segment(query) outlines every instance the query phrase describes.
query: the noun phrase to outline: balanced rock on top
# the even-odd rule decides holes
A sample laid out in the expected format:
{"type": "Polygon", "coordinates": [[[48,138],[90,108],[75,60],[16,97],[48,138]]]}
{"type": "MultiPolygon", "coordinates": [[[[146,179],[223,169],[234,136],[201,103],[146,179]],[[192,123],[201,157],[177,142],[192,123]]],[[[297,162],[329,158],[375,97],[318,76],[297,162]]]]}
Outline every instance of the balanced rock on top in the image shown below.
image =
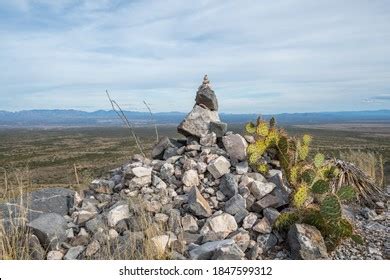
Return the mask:
{"type": "Polygon", "coordinates": [[[214,92],[210,87],[209,81],[206,75],[201,86],[199,88],[196,95],[195,104],[192,110],[185,118],[178,127],[178,132],[187,137],[192,136],[199,138],[203,137],[211,132],[216,133],[217,137],[222,137],[226,129],[225,124],[221,122],[218,113],[218,103],[217,98],[214,92]],[[211,129],[211,125],[212,123],[215,129],[211,129]]]}

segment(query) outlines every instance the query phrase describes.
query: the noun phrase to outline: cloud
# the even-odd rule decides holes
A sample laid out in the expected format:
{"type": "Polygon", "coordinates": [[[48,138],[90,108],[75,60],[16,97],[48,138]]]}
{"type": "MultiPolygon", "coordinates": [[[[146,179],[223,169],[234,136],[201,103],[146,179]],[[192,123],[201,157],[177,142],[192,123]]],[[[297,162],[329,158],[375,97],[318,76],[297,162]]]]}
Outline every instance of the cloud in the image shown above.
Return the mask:
{"type": "Polygon", "coordinates": [[[390,101],[390,94],[386,95],[374,96],[373,99],[377,100],[390,101]]]}
{"type": "Polygon", "coordinates": [[[107,88],[119,102],[143,110],[142,101],[146,99],[152,106],[154,111],[188,111],[192,106],[195,93],[203,75],[207,73],[220,100],[221,111],[230,112],[261,112],[265,113],[373,109],[386,107],[384,103],[369,104],[361,100],[378,100],[388,92],[390,61],[390,6],[384,1],[297,1],[194,1],[190,3],[178,0],[156,1],[61,0],[57,1],[41,0],[0,1],[0,68],[5,69],[0,76],[0,109],[11,110],[34,108],[78,108],[109,109],[104,93],[107,88]]]}

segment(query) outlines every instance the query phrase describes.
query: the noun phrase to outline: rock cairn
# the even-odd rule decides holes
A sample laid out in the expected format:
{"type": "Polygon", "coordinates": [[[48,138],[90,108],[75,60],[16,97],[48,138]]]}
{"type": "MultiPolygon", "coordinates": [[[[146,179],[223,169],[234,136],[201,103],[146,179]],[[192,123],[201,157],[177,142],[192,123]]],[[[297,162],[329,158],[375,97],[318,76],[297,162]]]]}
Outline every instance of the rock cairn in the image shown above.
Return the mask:
{"type": "MultiPolygon", "coordinates": [[[[316,228],[298,223],[284,236],[274,230],[272,226],[282,210],[287,207],[290,190],[284,181],[279,162],[269,154],[264,157],[272,168],[266,177],[253,171],[246,160],[246,147],[254,140],[226,130],[228,125],[220,121],[218,113],[218,101],[206,75],[197,92],[194,107],[177,128],[186,139],[171,139],[163,136],[153,149],[151,159],[135,154],[130,162],[112,171],[107,178],[94,180],[88,189],[78,193],[57,189],[39,191],[29,195],[24,201],[29,201],[27,224],[32,233],[28,241],[36,259],[83,259],[126,258],[129,250],[145,251],[143,247],[148,235],[154,251],[175,259],[314,259],[340,258],[345,252],[341,251],[333,256],[328,255],[322,236],[316,228]],[[161,228],[154,234],[147,234],[150,228],[161,228]],[[113,254],[107,256],[107,245],[113,254]]],[[[4,224],[14,224],[17,218],[16,202],[0,204],[4,224]]],[[[388,240],[387,245],[382,242],[378,249],[371,249],[378,258],[388,256],[388,240]]],[[[388,230],[387,224],[376,227],[388,230]]],[[[363,254],[364,259],[372,256],[363,254]]],[[[140,254],[139,258],[146,257],[140,254]]]]}

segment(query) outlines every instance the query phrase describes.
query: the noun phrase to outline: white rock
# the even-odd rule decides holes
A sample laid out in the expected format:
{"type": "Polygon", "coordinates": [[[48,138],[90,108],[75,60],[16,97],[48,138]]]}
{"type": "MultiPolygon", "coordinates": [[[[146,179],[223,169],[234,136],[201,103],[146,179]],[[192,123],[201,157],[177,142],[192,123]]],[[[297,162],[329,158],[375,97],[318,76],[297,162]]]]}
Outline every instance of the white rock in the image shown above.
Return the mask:
{"type": "Polygon", "coordinates": [[[241,161],[243,162],[239,162],[236,166],[235,165],[237,174],[241,175],[247,173],[249,168],[248,163],[247,161],[241,161]]]}
{"type": "Polygon", "coordinates": [[[152,238],[151,239],[151,240],[154,245],[157,252],[161,254],[164,253],[169,241],[169,236],[167,235],[159,235],[161,236],[156,236],[152,238]]]}
{"type": "Polygon", "coordinates": [[[212,174],[215,179],[217,179],[219,178],[230,171],[230,167],[231,165],[229,161],[223,156],[219,156],[219,157],[212,161],[210,163],[207,167],[207,170],[212,174]]]}
{"type": "Polygon", "coordinates": [[[226,213],[222,213],[222,214],[208,218],[205,224],[201,230],[201,234],[206,234],[211,231],[215,233],[223,239],[238,228],[237,224],[233,216],[229,214],[226,213]]]}
{"type": "Polygon", "coordinates": [[[272,231],[272,227],[269,222],[267,218],[264,217],[253,226],[253,230],[260,233],[264,234],[271,233],[272,231]]]}
{"type": "Polygon", "coordinates": [[[110,229],[108,233],[109,239],[111,240],[115,240],[119,235],[119,233],[114,229],[110,229]]]}
{"type": "Polygon", "coordinates": [[[121,204],[123,205],[119,205],[109,211],[107,217],[108,225],[111,227],[115,227],[116,224],[121,220],[126,219],[130,217],[129,208],[130,207],[126,204],[121,204]]]}
{"type": "Polygon", "coordinates": [[[249,213],[249,215],[248,215],[244,218],[242,227],[245,229],[249,229],[253,227],[253,226],[257,220],[257,215],[254,213],[249,213]]]}
{"type": "Polygon", "coordinates": [[[60,251],[49,251],[47,255],[47,260],[62,260],[64,256],[64,254],[60,251]]]}
{"type": "Polygon", "coordinates": [[[136,167],[132,169],[133,174],[137,177],[151,176],[152,170],[152,168],[148,168],[144,167],[140,166],[142,167],[136,167]]]}
{"type": "Polygon", "coordinates": [[[251,192],[251,193],[256,199],[260,199],[271,192],[275,188],[275,184],[271,183],[264,183],[260,181],[254,181],[250,184],[249,188],[251,192]]]}
{"type": "Polygon", "coordinates": [[[182,179],[183,184],[188,187],[195,187],[199,185],[199,179],[198,174],[196,170],[189,170],[184,172],[182,179]]]}
{"type": "Polygon", "coordinates": [[[165,163],[161,168],[160,173],[162,179],[165,180],[169,180],[174,174],[174,167],[173,165],[169,163],[165,163]]]}
{"type": "Polygon", "coordinates": [[[185,216],[181,218],[182,226],[184,231],[193,232],[197,232],[198,228],[198,225],[194,217],[191,215],[186,214],[185,216]]]}

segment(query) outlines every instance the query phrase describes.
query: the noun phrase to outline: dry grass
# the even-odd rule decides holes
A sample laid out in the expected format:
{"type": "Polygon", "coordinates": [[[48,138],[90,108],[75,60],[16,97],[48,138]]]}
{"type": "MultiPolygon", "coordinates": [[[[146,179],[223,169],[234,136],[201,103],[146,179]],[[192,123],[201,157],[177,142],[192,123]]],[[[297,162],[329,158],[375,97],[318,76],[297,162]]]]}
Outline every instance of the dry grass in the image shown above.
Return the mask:
{"type": "Polygon", "coordinates": [[[158,249],[153,241],[153,237],[164,235],[166,231],[166,225],[153,223],[152,215],[146,211],[142,201],[136,197],[129,200],[129,205],[132,216],[132,224],[139,229],[139,230],[127,235],[125,235],[113,241],[107,240],[106,244],[102,246],[101,251],[97,258],[101,259],[120,260],[165,260],[170,259],[170,250],[165,250],[163,251],[158,249]]]}
{"type": "Polygon", "coordinates": [[[380,187],[384,186],[385,179],[384,174],[384,167],[383,158],[381,154],[372,152],[365,152],[358,150],[350,150],[345,152],[340,153],[340,158],[345,161],[350,162],[360,169],[376,183],[380,187]]]}
{"type": "MultiPolygon", "coordinates": [[[[9,222],[11,224],[5,224],[1,218],[2,213],[0,211],[0,260],[19,260],[21,259],[26,260],[30,259],[29,233],[25,222],[26,220],[26,209],[21,207],[19,216],[9,222]]],[[[4,185],[7,187],[1,191],[1,198],[3,201],[7,201],[17,196],[23,197],[25,190],[28,189],[28,180],[25,180],[26,176],[26,171],[18,170],[11,175],[16,177],[15,178],[17,185],[15,186],[9,182],[8,178],[9,174],[4,171],[4,185]]]]}
{"type": "MultiPolygon", "coordinates": [[[[105,243],[101,246],[99,253],[90,259],[132,260],[139,259],[148,259],[152,260],[165,259],[170,259],[170,254],[168,250],[162,251],[157,250],[152,238],[157,236],[165,234],[166,225],[152,223],[153,219],[152,215],[146,211],[141,200],[134,198],[129,200],[129,205],[132,215],[131,222],[137,229],[137,231],[122,236],[114,240],[107,239],[105,243]]],[[[21,207],[20,215],[13,221],[11,225],[3,223],[0,211],[0,260],[31,260],[35,250],[29,245],[31,235],[26,224],[27,210],[21,207]]],[[[6,188],[1,191],[0,195],[3,201],[8,201],[16,197],[22,197],[26,192],[31,190],[31,183],[28,178],[30,173],[28,170],[16,170],[11,174],[4,172],[3,183],[6,188]],[[10,176],[14,177],[12,181],[8,180],[10,176]],[[17,182],[16,186],[13,182],[17,182]]]]}

